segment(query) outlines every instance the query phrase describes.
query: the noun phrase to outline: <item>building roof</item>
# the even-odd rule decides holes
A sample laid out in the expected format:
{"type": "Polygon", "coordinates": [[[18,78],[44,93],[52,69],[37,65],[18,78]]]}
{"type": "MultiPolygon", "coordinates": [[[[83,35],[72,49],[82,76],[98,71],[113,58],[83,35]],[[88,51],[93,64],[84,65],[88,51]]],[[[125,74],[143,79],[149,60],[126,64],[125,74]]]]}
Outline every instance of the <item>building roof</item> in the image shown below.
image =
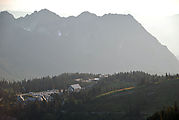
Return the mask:
{"type": "Polygon", "coordinates": [[[74,84],[72,85],[69,86],[75,89],[81,89],[81,86],[78,84],[74,84]]]}
{"type": "Polygon", "coordinates": [[[98,78],[94,78],[95,81],[98,81],[100,79],[98,78]]]}

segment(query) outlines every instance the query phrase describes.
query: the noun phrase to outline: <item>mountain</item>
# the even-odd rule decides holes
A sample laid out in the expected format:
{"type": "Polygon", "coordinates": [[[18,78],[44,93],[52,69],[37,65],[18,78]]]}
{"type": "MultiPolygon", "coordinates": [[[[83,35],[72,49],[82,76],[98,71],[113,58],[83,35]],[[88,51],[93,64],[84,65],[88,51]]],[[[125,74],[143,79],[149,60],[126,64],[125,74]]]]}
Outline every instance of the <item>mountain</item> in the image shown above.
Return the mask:
{"type": "Polygon", "coordinates": [[[2,61],[2,59],[0,59],[0,81],[3,80],[15,80],[16,79],[15,75],[10,72],[12,71],[8,71],[6,68],[6,62],[2,61]]]}
{"type": "Polygon", "coordinates": [[[13,14],[15,18],[18,18],[24,16],[28,14],[31,14],[31,12],[19,11],[7,11],[12,14],[13,14]]]}
{"type": "Polygon", "coordinates": [[[4,70],[0,68],[0,80],[8,79],[9,77],[8,73],[4,71],[4,70]]]}
{"type": "Polygon", "coordinates": [[[164,73],[168,72],[173,73],[179,72],[179,63],[175,56],[169,51],[167,47],[162,45],[159,41],[144,29],[141,24],[136,21],[133,16],[129,15],[111,14],[107,14],[100,16],[87,12],[83,12],[78,16],[62,17],[46,9],[43,9],[21,18],[15,19],[12,15],[7,12],[0,12],[0,36],[2,36],[0,40],[0,58],[7,62],[6,69],[21,79],[25,77],[30,78],[57,74],[65,72],[81,72],[104,73],[111,73],[124,71],[139,70],[151,73],[164,73]]]}
{"type": "Polygon", "coordinates": [[[161,41],[159,42],[166,44],[170,51],[171,50],[175,55],[179,55],[179,51],[178,46],[179,42],[178,38],[179,39],[178,33],[179,35],[179,27],[178,29],[179,23],[179,14],[175,14],[177,15],[170,16],[160,17],[162,16],[149,17],[145,17],[147,16],[140,18],[140,19],[145,28],[156,37],[161,41]]]}

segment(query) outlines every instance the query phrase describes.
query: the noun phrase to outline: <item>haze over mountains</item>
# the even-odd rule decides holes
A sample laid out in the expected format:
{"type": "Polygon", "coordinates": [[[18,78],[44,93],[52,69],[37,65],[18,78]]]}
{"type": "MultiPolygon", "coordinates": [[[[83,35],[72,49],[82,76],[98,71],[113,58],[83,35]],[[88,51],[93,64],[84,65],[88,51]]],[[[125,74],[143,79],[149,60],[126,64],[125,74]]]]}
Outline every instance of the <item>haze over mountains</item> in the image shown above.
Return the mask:
{"type": "Polygon", "coordinates": [[[14,76],[14,78],[19,79],[51,75],[59,74],[65,72],[81,72],[104,73],[111,73],[124,71],[139,70],[151,73],[167,73],[165,72],[175,73],[179,72],[179,63],[176,57],[169,51],[167,47],[160,44],[158,40],[149,33],[130,15],[108,14],[101,16],[97,16],[94,14],[88,12],[84,12],[76,17],[72,16],[65,18],[61,17],[46,9],[36,12],[17,19],[7,12],[1,12],[0,15],[0,70],[5,71],[10,76],[14,76]]]}
{"type": "MultiPolygon", "coordinates": [[[[167,32],[162,34],[169,34],[167,35],[166,35],[166,39],[168,39],[168,41],[173,41],[172,47],[173,45],[176,49],[177,48],[177,50],[175,50],[175,52],[179,59],[179,51],[178,47],[179,43],[179,26],[178,28],[179,24],[179,14],[173,16],[171,16],[168,18],[170,22],[170,24],[164,24],[168,26],[165,27],[170,28],[165,31],[167,32]]],[[[159,27],[162,29],[164,28],[159,27]]]]}
{"type": "Polygon", "coordinates": [[[179,41],[179,27],[178,29],[179,23],[179,14],[176,14],[176,15],[160,17],[161,16],[153,17],[146,17],[138,18],[142,23],[147,30],[153,35],[162,43],[166,45],[169,49],[170,50],[177,56],[179,56],[179,47],[178,49],[179,41]]]}

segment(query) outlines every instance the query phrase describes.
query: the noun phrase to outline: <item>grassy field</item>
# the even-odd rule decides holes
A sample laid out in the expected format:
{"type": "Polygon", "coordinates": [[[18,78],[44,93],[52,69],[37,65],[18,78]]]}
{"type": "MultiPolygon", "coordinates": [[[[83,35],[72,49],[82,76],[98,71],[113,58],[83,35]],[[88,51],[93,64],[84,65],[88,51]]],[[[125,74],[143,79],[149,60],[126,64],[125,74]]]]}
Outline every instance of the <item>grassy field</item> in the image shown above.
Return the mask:
{"type": "Polygon", "coordinates": [[[96,98],[100,97],[112,94],[119,92],[121,92],[133,89],[136,87],[127,87],[129,88],[124,88],[116,90],[111,91],[101,94],[95,97],[98,97],[96,98]]]}

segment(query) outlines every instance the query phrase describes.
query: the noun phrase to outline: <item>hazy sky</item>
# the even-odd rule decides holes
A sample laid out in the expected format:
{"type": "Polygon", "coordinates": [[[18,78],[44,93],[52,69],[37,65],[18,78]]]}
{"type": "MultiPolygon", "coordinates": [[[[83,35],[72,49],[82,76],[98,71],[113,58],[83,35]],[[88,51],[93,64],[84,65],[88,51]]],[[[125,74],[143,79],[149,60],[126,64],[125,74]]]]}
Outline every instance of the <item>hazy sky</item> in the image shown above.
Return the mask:
{"type": "Polygon", "coordinates": [[[0,9],[3,10],[10,10],[21,11],[32,12],[35,10],[39,10],[43,8],[46,8],[57,13],[58,13],[63,16],[76,15],[77,15],[83,11],[88,11],[93,12],[99,15],[100,15],[111,12],[114,13],[129,13],[135,15],[147,15],[170,15],[174,14],[179,13],[179,0],[0,0],[0,9]]]}
{"type": "MultiPolygon", "coordinates": [[[[161,35],[166,33],[166,31],[163,32],[163,30],[157,31],[161,28],[156,28],[156,25],[160,24],[160,20],[161,20],[166,16],[171,16],[175,14],[179,14],[179,0],[0,0],[0,11],[4,10],[17,11],[31,12],[45,8],[46,8],[60,15],[61,16],[79,15],[80,13],[84,11],[88,11],[94,13],[98,15],[102,15],[108,13],[128,14],[132,14],[138,21],[142,23],[142,25],[146,28],[164,44],[168,46],[170,50],[176,54],[177,55],[179,55],[179,48],[177,51],[176,45],[176,41],[172,41],[165,38],[161,35]]],[[[16,12],[17,17],[18,16],[22,14],[23,16],[23,12],[16,12]]],[[[166,24],[164,22],[162,25],[166,24]]],[[[172,29],[171,26],[170,29],[172,29]]]]}

